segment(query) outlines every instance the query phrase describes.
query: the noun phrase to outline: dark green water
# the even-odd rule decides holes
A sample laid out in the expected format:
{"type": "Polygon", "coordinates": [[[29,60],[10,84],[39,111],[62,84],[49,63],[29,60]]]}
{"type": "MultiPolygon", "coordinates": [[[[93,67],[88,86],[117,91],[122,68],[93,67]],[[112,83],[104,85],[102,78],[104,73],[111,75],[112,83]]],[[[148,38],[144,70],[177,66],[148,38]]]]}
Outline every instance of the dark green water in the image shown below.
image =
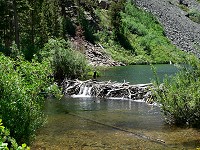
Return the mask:
{"type": "MultiPolygon", "coordinates": [[[[105,150],[103,149],[112,150],[128,150],[149,149],[153,150],[158,149],[162,150],[165,149],[169,150],[174,149],[197,149],[200,145],[200,131],[195,129],[179,128],[171,126],[165,124],[163,116],[161,115],[159,107],[147,105],[146,103],[131,101],[131,100],[87,98],[75,98],[63,97],[60,101],[53,99],[48,99],[46,102],[45,112],[48,116],[47,124],[39,130],[35,141],[30,148],[35,149],[51,149],[66,150],[70,149],[77,150],[105,150]]],[[[121,68],[123,72],[130,72],[122,67],[117,67],[116,72],[119,72],[119,68],[121,68]]],[[[168,69],[160,69],[160,72],[164,75],[168,69]]],[[[150,69],[149,66],[142,66],[146,69],[150,69]]],[[[169,74],[175,73],[169,69],[169,74]]],[[[141,72],[138,74],[142,73],[145,77],[149,77],[141,72]]],[[[123,76],[116,73],[115,76],[123,76]]],[[[138,83],[147,83],[145,82],[135,82],[138,83]]],[[[129,68],[133,71],[132,67],[129,68]]],[[[110,75],[111,80],[113,79],[110,75]]]]}
{"type": "MultiPolygon", "coordinates": [[[[148,83],[153,82],[151,81],[155,79],[155,76],[152,70],[150,65],[135,65],[131,66],[126,66],[114,67],[104,71],[101,73],[101,77],[97,78],[100,80],[104,80],[108,81],[109,80],[113,81],[124,82],[124,81],[129,82],[132,84],[148,83]]],[[[179,70],[173,65],[165,64],[161,64],[159,65],[154,65],[155,68],[156,66],[156,71],[161,82],[166,75],[173,75],[179,70]]]]}

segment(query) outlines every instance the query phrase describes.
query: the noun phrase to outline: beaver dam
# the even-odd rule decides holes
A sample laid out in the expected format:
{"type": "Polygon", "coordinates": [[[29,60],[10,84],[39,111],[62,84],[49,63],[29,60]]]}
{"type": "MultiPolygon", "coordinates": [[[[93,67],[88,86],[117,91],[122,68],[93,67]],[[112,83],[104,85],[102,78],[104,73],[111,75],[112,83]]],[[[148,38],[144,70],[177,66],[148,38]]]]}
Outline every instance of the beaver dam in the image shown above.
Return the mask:
{"type": "Polygon", "coordinates": [[[79,81],[81,80],[64,80],[62,84],[64,91],[63,89],[63,93],[66,95],[69,95],[73,97],[92,97],[111,98],[129,99],[134,100],[141,100],[145,102],[151,103],[152,101],[152,94],[151,90],[153,87],[152,83],[145,84],[141,84],[131,85],[127,82],[121,83],[113,82],[109,81],[99,82],[95,80],[79,81]]]}

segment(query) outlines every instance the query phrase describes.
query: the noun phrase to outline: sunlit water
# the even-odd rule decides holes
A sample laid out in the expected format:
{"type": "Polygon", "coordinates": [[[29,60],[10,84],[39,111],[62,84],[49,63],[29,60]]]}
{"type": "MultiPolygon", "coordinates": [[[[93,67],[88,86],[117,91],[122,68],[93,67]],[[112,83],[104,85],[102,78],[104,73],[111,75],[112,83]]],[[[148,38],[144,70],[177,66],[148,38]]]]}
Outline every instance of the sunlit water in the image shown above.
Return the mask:
{"type": "MultiPolygon", "coordinates": [[[[63,97],[63,99],[59,101],[55,99],[48,99],[46,102],[45,112],[48,116],[47,122],[45,126],[38,130],[36,139],[30,148],[35,149],[51,149],[66,150],[70,149],[77,150],[102,150],[106,149],[109,150],[115,149],[124,150],[153,149],[151,150],[160,149],[195,149],[200,146],[200,134],[199,130],[173,127],[165,124],[163,115],[162,117],[159,107],[155,106],[150,106],[145,103],[128,100],[89,98],[75,98],[63,97]]],[[[143,81],[138,83],[144,83],[143,81]]],[[[169,73],[173,74],[174,72],[169,73]]]]}

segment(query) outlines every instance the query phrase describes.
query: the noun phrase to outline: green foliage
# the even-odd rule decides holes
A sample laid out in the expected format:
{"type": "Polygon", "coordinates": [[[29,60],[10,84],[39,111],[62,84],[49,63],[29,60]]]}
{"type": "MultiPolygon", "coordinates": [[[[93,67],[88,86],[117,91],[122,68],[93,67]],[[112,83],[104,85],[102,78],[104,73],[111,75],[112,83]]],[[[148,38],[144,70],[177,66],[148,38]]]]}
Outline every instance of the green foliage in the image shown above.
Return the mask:
{"type": "Polygon", "coordinates": [[[37,1],[29,0],[14,0],[16,1],[9,0],[6,1],[0,1],[0,19],[2,20],[0,24],[0,44],[3,49],[2,50],[5,54],[9,55],[9,50],[13,42],[17,43],[17,48],[23,53],[26,59],[30,61],[34,55],[38,53],[39,49],[41,49],[51,36],[56,37],[61,37],[63,34],[63,23],[62,17],[60,14],[60,8],[58,0],[41,0],[37,1]],[[14,23],[14,28],[13,26],[14,23]]]}
{"type": "Polygon", "coordinates": [[[190,56],[192,57],[185,58],[185,64],[181,65],[181,69],[179,73],[175,74],[177,75],[172,77],[167,77],[164,81],[164,82],[161,87],[157,81],[155,95],[157,100],[161,105],[161,109],[164,114],[166,117],[168,123],[172,124],[181,125],[185,125],[193,127],[198,127],[199,129],[200,119],[200,67],[200,63],[199,59],[194,57],[195,56],[190,56]]]}
{"type": "Polygon", "coordinates": [[[72,22],[70,18],[69,17],[65,17],[67,18],[64,20],[64,26],[63,24],[64,30],[65,31],[70,35],[73,36],[75,36],[75,31],[76,33],[75,28],[75,27],[72,22]]]}
{"type": "MultiPolygon", "coordinates": [[[[159,23],[157,19],[151,14],[141,9],[137,8],[134,4],[130,2],[126,2],[123,9],[119,6],[120,13],[113,13],[118,10],[111,7],[110,12],[102,11],[97,11],[97,14],[101,20],[101,25],[104,30],[99,32],[97,35],[99,37],[100,41],[106,50],[115,60],[123,62],[127,64],[140,64],[159,63],[180,62],[182,61],[182,58],[180,57],[183,53],[170,43],[170,42],[165,35],[163,27],[159,23]],[[116,41],[116,31],[114,31],[118,29],[120,34],[122,34],[127,38],[122,40],[126,46],[125,48],[120,42],[116,41]],[[116,25],[116,29],[112,32],[110,27],[116,25]],[[129,51],[126,47],[132,47],[129,51]],[[113,22],[109,18],[113,18],[113,22]],[[118,18],[115,21],[114,18],[118,18]],[[110,22],[106,20],[110,20],[110,22]]],[[[117,5],[115,2],[113,5],[117,5]]]]}
{"type": "Polygon", "coordinates": [[[116,2],[114,1],[112,1],[110,9],[111,24],[113,28],[115,40],[124,48],[130,50],[132,50],[133,53],[133,48],[128,39],[123,25],[122,26],[122,21],[121,12],[123,12],[125,8],[125,5],[126,1],[124,0],[120,0],[116,2]]]}
{"type": "Polygon", "coordinates": [[[51,64],[52,70],[53,68],[54,75],[56,78],[57,79],[64,79],[65,77],[70,78],[77,78],[82,76],[85,72],[86,67],[86,63],[85,58],[81,53],[74,50],[70,47],[69,43],[68,43],[64,40],[60,40],[50,39],[48,43],[45,46],[42,52],[42,57],[45,58],[49,58],[51,64]]]}
{"type": "Polygon", "coordinates": [[[158,22],[155,17],[154,17],[149,13],[148,13],[143,10],[139,9],[135,6],[129,2],[126,6],[125,8],[125,12],[121,14],[122,16],[122,23],[124,27],[125,31],[130,36],[129,40],[135,48],[136,55],[143,55],[150,59],[150,63],[154,63],[157,62],[161,63],[165,63],[169,62],[169,60],[173,61],[177,58],[173,56],[172,53],[178,52],[174,46],[170,44],[169,40],[165,37],[164,31],[162,27],[158,22]]]}
{"type": "Polygon", "coordinates": [[[79,17],[78,19],[81,26],[83,30],[83,34],[86,40],[87,40],[92,43],[96,42],[95,41],[95,37],[94,34],[96,30],[94,25],[90,24],[88,20],[86,19],[86,15],[84,14],[84,10],[83,8],[79,8],[79,17]]]}
{"type": "Polygon", "coordinates": [[[11,137],[10,138],[10,133],[8,129],[7,129],[2,125],[3,123],[2,124],[2,119],[0,119],[0,149],[3,150],[7,150],[11,149],[16,150],[30,150],[30,146],[29,148],[25,143],[20,146],[19,147],[15,139],[11,137]]]}
{"type": "Polygon", "coordinates": [[[196,10],[190,10],[188,14],[189,14],[189,18],[193,21],[200,24],[200,12],[196,10]]]}
{"type": "Polygon", "coordinates": [[[16,61],[10,59],[10,58],[6,57],[2,54],[0,54],[0,111],[0,115],[5,125],[10,131],[11,136],[13,137],[20,143],[24,142],[29,143],[33,137],[36,130],[44,123],[45,119],[43,112],[42,114],[42,109],[44,101],[44,94],[47,90],[51,83],[51,80],[47,77],[51,74],[51,70],[48,62],[44,62],[40,63],[36,62],[27,62],[20,58],[20,59],[16,61]]]}
{"type": "MultiPolygon", "coordinates": [[[[177,53],[179,53],[175,47],[171,45],[165,36],[162,26],[158,22],[151,14],[136,7],[132,1],[121,0],[117,1],[107,1],[111,4],[108,10],[101,10],[98,6],[99,1],[83,0],[70,1],[64,0],[41,0],[37,1],[29,0],[19,0],[15,3],[12,0],[0,1],[0,19],[2,20],[0,23],[0,51],[9,56],[13,53],[11,48],[14,41],[21,55],[22,52],[26,59],[30,61],[38,54],[50,38],[62,38],[67,39],[67,35],[74,36],[79,32],[77,27],[81,26],[82,32],[80,33],[84,35],[85,39],[93,43],[97,42],[97,40],[101,41],[103,46],[107,47],[107,51],[111,54],[114,59],[130,64],[142,63],[166,63],[170,61],[175,62],[178,57],[177,53]],[[65,11],[67,7],[69,10],[65,11]],[[87,15],[88,12],[91,15],[87,15]],[[99,17],[101,21],[99,23],[99,17]],[[14,22],[15,26],[13,27],[14,22]]],[[[193,18],[192,13],[190,18],[193,18]]]]}

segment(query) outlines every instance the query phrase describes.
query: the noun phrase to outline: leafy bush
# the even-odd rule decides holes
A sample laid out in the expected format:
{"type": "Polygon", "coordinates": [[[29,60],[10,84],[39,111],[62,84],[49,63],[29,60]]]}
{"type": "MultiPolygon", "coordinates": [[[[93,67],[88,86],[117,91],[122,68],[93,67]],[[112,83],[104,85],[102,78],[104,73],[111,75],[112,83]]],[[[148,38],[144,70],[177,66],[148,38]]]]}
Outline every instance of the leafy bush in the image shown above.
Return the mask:
{"type": "Polygon", "coordinates": [[[1,122],[3,121],[0,119],[0,149],[3,150],[1,149],[5,150],[9,150],[9,148],[15,150],[30,150],[30,146],[29,148],[26,144],[22,144],[22,146],[18,146],[18,145],[15,139],[11,137],[10,138],[10,134],[9,130],[4,127],[1,122]]]}
{"type": "Polygon", "coordinates": [[[48,43],[45,46],[42,52],[42,56],[43,58],[47,58],[50,60],[51,66],[53,70],[55,78],[61,80],[65,78],[65,77],[70,78],[77,78],[83,76],[84,72],[85,74],[86,64],[85,57],[80,53],[76,51],[71,48],[69,43],[68,43],[64,40],[60,40],[50,39],[48,43]]]}
{"type": "Polygon", "coordinates": [[[130,2],[127,2],[125,6],[125,10],[122,14],[121,12],[123,28],[125,29],[125,33],[129,36],[127,36],[131,44],[135,49],[135,53],[136,57],[142,54],[144,59],[150,63],[167,63],[171,61],[176,62],[179,57],[179,53],[182,51],[178,51],[176,47],[172,45],[165,35],[163,27],[159,24],[158,20],[151,14],[141,9],[140,9],[130,2]]]}
{"type": "Polygon", "coordinates": [[[46,62],[39,63],[37,62],[28,62],[21,59],[14,61],[0,53],[0,117],[3,121],[5,125],[10,131],[10,135],[16,139],[20,143],[25,142],[29,144],[30,141],[34,135],[35,131],[44,123],[45,119],[43,112],[42,114],[42,110],[44,99],[44,94],[47,89],[50,85],[51,81],[48,77],[51,73],[50,65],[46,62]]]}
{"type": "Polygon", "coordinates": [[[199,58],[191,57],[190,58],[186,60],[186,64],[182,65],[181,70],[176,76],[169,78],[169,77],[165,79],[163,84],[161,88],[158,85],[160,84],[157,84],[157,90],[155,92],[156,98],[159,103],[161,103],[161,109],[166,117],[168,123],[172,124],[181,125],[188,125],[194,127],[200,127],[200,73],[200,61],[197,59],[199,58]]]}

